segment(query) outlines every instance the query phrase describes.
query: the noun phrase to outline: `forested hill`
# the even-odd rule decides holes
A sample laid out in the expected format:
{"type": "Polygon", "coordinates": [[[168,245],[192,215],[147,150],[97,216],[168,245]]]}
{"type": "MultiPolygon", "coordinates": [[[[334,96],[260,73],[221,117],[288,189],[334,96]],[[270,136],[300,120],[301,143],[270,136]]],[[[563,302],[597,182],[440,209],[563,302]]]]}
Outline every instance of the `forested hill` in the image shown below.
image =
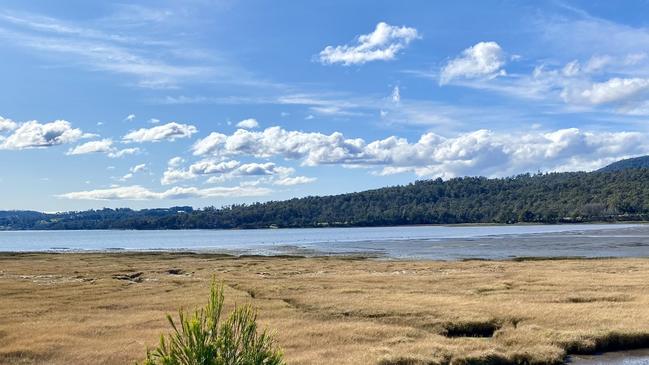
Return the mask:
{"type": "Polygon", "coordinates": [[[631,158],[618,161],[611,164],[599,170],[601,172],[609,172],[620,171],[625,169],[638,168],[649,168],[649,156],[643,156],[641,157],[631,158]]]}
{"type": "Polygon", "coordinates": [[[621,171],[584,173],[580,172],[527,175],[497,179],[474,177],[458,178],[444,181],[440,179],[420,181],[407,185],[332,196],[311,197],[246,205],[235,205],[219,209],[209,208],[194,210],[188,207],[149,210],[109,209],[51,214],[18,211],[0,212],[0,229],[186,229],[351,226],[368,226],[422,224],[491,223],[537,222],[541,223],[607,221],[649,220],[649,169],[626,169],[621,171]]]}

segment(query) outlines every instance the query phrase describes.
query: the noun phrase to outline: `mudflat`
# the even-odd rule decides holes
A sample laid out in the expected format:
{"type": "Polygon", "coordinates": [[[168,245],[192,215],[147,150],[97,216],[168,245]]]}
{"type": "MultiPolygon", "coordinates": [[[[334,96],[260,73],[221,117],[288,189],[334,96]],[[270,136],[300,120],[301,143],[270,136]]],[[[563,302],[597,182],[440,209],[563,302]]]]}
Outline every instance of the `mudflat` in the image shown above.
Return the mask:
{"type": "Polygon", "coordinates": [[[170,330],[164,315],[204,304],[212,277],[225,282],[227,305],[251,303],[258,308],[261,324],[273,330],[289,364],[487,364],[500,363],[561,364],[569,353],[587,353],[617,349],[649,347],[649,259],[479,261],[404,261],[355,258],[235,257],[222,255],[167,253],[120,253],[8,254],[0,254],[0,364],[128,364],[143,359],[147,347],[156,346],[160,334],[170,330]]]}

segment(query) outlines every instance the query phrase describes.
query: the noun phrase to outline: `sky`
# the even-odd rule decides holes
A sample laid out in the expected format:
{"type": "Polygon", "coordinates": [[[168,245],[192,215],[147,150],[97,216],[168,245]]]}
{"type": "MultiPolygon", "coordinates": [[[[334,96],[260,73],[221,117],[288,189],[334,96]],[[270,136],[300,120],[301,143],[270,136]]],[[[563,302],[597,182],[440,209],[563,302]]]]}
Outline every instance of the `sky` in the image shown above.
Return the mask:
{"type": "Polygon", "coordinates": [[[3,0],[0,7],[0,210],[27,209],[52,212],[110,207],[152,208],[184,205],[206,207],[358,191],[426,179],[468,176],[505,177],[527,172],[591,171],[619,159],[649,154],[649,25],[647,1],[345,1],[166,0],[121,2],[3,0]]]}

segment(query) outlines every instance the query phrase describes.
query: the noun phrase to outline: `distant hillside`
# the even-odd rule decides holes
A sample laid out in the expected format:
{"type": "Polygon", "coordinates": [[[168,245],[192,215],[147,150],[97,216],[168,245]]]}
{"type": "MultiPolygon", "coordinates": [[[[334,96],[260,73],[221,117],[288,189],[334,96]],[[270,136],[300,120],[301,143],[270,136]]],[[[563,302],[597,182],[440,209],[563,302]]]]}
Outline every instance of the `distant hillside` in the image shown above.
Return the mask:
{"type": "Polygon", "coordinates": [[[643,156],[641,157],[631,158],[618,161],[604,167],[599,170],[601,172],[612,172],[619,171],[627,169],[649,168],[649,156],[643,156]]]}
{"type": "Polygon", "coordinates": [[[421,224],[500,223],[534,222],[539,223],[649,220],[649,169],[627,169],[613,172],[578,172],[529,175],[495,179],[476,177],[457,178],[446,181],[440,179],[419,181],[406,185],[332,196],[310,197],[280,201],[195,210],[188,207],[175,207],[167,209],[132,210],[128,209],[108,209],[52,214],[32,212],[0,212],[0,229],[218,229],[284,227],[361,226],[379,226],[421,224]]]}

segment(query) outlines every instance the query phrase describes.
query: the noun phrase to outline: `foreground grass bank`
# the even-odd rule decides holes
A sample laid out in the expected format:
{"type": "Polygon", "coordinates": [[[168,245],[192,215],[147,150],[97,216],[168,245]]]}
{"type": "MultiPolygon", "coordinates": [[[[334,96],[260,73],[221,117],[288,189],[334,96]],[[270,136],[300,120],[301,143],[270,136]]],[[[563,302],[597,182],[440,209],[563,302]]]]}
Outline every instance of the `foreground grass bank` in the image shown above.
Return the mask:
{"type": "Polygon", "coordinates": [[[203,303],[214,275],[224,281],[228,305],[250,303],[258,309],[260,325],[275,329],[277,342],[283,348],[287,364],[561,364],[566,354],[649,346],[649,259],[436,262],[430,261],[386,261],[322,258],[235,258],[213,255],[151,254],[2,254],[0,259],[0,364],[68,364],[72,363],[123,364],[143,360],[143,349],[157,345],[160,333],[168,331],[165,313],[175,313],[178,307],[192,308],[203,303]]]}

